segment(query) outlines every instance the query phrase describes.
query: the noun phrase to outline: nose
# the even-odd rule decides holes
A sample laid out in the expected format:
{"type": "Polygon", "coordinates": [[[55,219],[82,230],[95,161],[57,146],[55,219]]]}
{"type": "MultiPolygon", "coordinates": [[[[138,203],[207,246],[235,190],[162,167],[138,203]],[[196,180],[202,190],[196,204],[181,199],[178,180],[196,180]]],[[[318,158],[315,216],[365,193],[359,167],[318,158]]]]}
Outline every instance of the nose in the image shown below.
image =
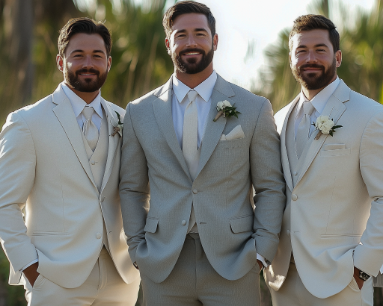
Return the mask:
{"type": "Polygon", "coordinates": [[[187,47],[195,47],[197,44],[195,40],[193,35],[189,35],[188,38],[187,43],[187,47]]]}
{"type": "Polygon", "coordinates": [[[83,68],[86,68],[93,67],[93,63],[92,58],[90,55],[88,55],[84,57],[83,66],[83,68]]]}
{"type": "Polygon", "coordinates": [[[316,55],[315,57],[315,52],[313,50],[309,50],[307,55],[306,62],[309,63],[313,63],[317,62],[316,55]]]}

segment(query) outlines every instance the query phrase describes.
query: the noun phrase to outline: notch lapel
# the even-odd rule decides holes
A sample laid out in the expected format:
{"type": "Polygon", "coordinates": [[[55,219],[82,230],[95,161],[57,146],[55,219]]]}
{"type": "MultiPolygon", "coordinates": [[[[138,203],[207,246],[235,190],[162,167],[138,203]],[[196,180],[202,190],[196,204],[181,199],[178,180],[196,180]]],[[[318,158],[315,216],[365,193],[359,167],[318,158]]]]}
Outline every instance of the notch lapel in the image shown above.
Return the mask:
{"type": "Polygon", "coordinates": [[[83,141],[80,128],[74,114],[73,109],[69,100],[61,88],[60,84],[56,91],[52,95],[52,102],[57,105],[53,109],[53,111],[59,121],[65,132],[72,146],[72,147],[84,170],[95,187],[97,191],[98,189],[93,178],[83,141]]]}
{"type": "Polygon", "coordinates": [[[119,133],[116,133],[113,137],[112,135],[114,131],[114,127],[118,125],[118,119],[114,109],[110,106],[109,102],[108,102],[101,98],[101,103],[105,111],[107,117],[108,129],[108,135],[109,139],[108,144],[108,153],[107,158],[104,175],[102,183],[101,192],[104,188],[108,180],[111,173],[112,169],[113,162],[115,157],[117,148],[120,143],[121,137],[119,133]]]}
{"type": "Polygon", "coordinates": [[[168,144],[173,153],[176,157],[182,168],[187,175],[192,180],[185,160],[180,146],[176,136],[174,127],[173,123],[172,110],[172,77],[160,90],[156,95],[159,97],[153,101],[153,109],[156,121],[168,144]]]}
{"type": "MultiPolygon", "coordinates": [[[[349,99],[351,90],[346,86],[341,79],[338,87],[328,101],[321,115],[327,115],[333,120],[335,125],[341,117],[346,109],[344,102],[347,102],[349,99]]],[[[315,138],[319,132],[320,131],[316,130],[312,134],[309,140],[309,145],[305,149],[302,154],[303,157],[298,166],[298,177],[296,186],[306,172],[326,140],[331,135],[321,135],[316,141],[315,138]]]]}

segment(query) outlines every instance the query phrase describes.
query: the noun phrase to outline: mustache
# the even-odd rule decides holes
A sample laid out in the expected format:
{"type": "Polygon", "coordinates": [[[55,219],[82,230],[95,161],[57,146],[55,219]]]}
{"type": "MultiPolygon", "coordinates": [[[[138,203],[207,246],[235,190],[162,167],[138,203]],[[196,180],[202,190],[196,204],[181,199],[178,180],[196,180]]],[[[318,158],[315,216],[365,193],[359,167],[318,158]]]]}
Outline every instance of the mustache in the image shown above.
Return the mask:
{"type": "Polygon", "coordinates": [[[92,68],[87,69],[83,68],[85,69],[81,69],[76,71],[76,75],[79,75],[81,73],[93,73],[97,75],[99,75],[99,71],[92,68]]]}
{"type": "Polygon", "coordinates": [[[324,66],[316,64],[305,64],[300,66],[300,70],[302,70],[308,68],[318,68],[324,70],[324,66]]]}
{"type": "Polygon", "coordinates": [[[183,55],[190,52],[198,52],[202,54],[203,55],[205,54],[204,50],[196,48],[190,48],[182,51],[180,51],[179,56],[183,55]]]}

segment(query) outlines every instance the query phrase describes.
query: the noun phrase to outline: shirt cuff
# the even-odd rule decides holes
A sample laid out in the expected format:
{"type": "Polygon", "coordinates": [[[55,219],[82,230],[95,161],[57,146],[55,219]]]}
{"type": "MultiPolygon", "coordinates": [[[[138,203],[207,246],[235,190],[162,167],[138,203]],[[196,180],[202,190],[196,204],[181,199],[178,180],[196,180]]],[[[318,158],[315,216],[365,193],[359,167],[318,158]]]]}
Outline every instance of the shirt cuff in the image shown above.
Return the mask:
{"type": "Polygon", "coordinates": [[[27,268],[37,262],[38,262],[38,259],[36,259],[34,260],[28,264],[23,267],[20,271],[22,272],[27,268]]]}
{"type": "Polygon", "coordinates": [[[265,268],[267,268],[269,265],[266,261],[264,257],[261,255],[257,253],[257,260],[260,260],[265,268]]]}

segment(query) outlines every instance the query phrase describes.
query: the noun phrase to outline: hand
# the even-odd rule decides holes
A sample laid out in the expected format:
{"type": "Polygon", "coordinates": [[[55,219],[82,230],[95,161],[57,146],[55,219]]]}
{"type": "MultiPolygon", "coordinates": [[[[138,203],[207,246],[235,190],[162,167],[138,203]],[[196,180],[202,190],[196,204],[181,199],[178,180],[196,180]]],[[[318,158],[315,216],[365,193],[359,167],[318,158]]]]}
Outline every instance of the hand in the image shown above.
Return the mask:
{"type": "Polygon", "coordinates": [[[261,271],[263,267],[263,263],[259,260],[257,260],[260,270],[261,271]]]}
{"type": "Polygon", "coordinates": [[[364,281],[360,278],[359,277],[359,272],[360,270],[358,268],[354,267],[354,276],[353,276],[357,283],[359,289],[361,290],[364,284],[364,281]]]}
{"type": "Polygon", "coordinates": [[[25,276],[28,280],[32,287],[33,287],[36,280],[39,275],[38,271],[37,273],[38,266],[38,262],[35,263],[28,267],[24,270],[23,271],[23,272],[25,276]]]}

